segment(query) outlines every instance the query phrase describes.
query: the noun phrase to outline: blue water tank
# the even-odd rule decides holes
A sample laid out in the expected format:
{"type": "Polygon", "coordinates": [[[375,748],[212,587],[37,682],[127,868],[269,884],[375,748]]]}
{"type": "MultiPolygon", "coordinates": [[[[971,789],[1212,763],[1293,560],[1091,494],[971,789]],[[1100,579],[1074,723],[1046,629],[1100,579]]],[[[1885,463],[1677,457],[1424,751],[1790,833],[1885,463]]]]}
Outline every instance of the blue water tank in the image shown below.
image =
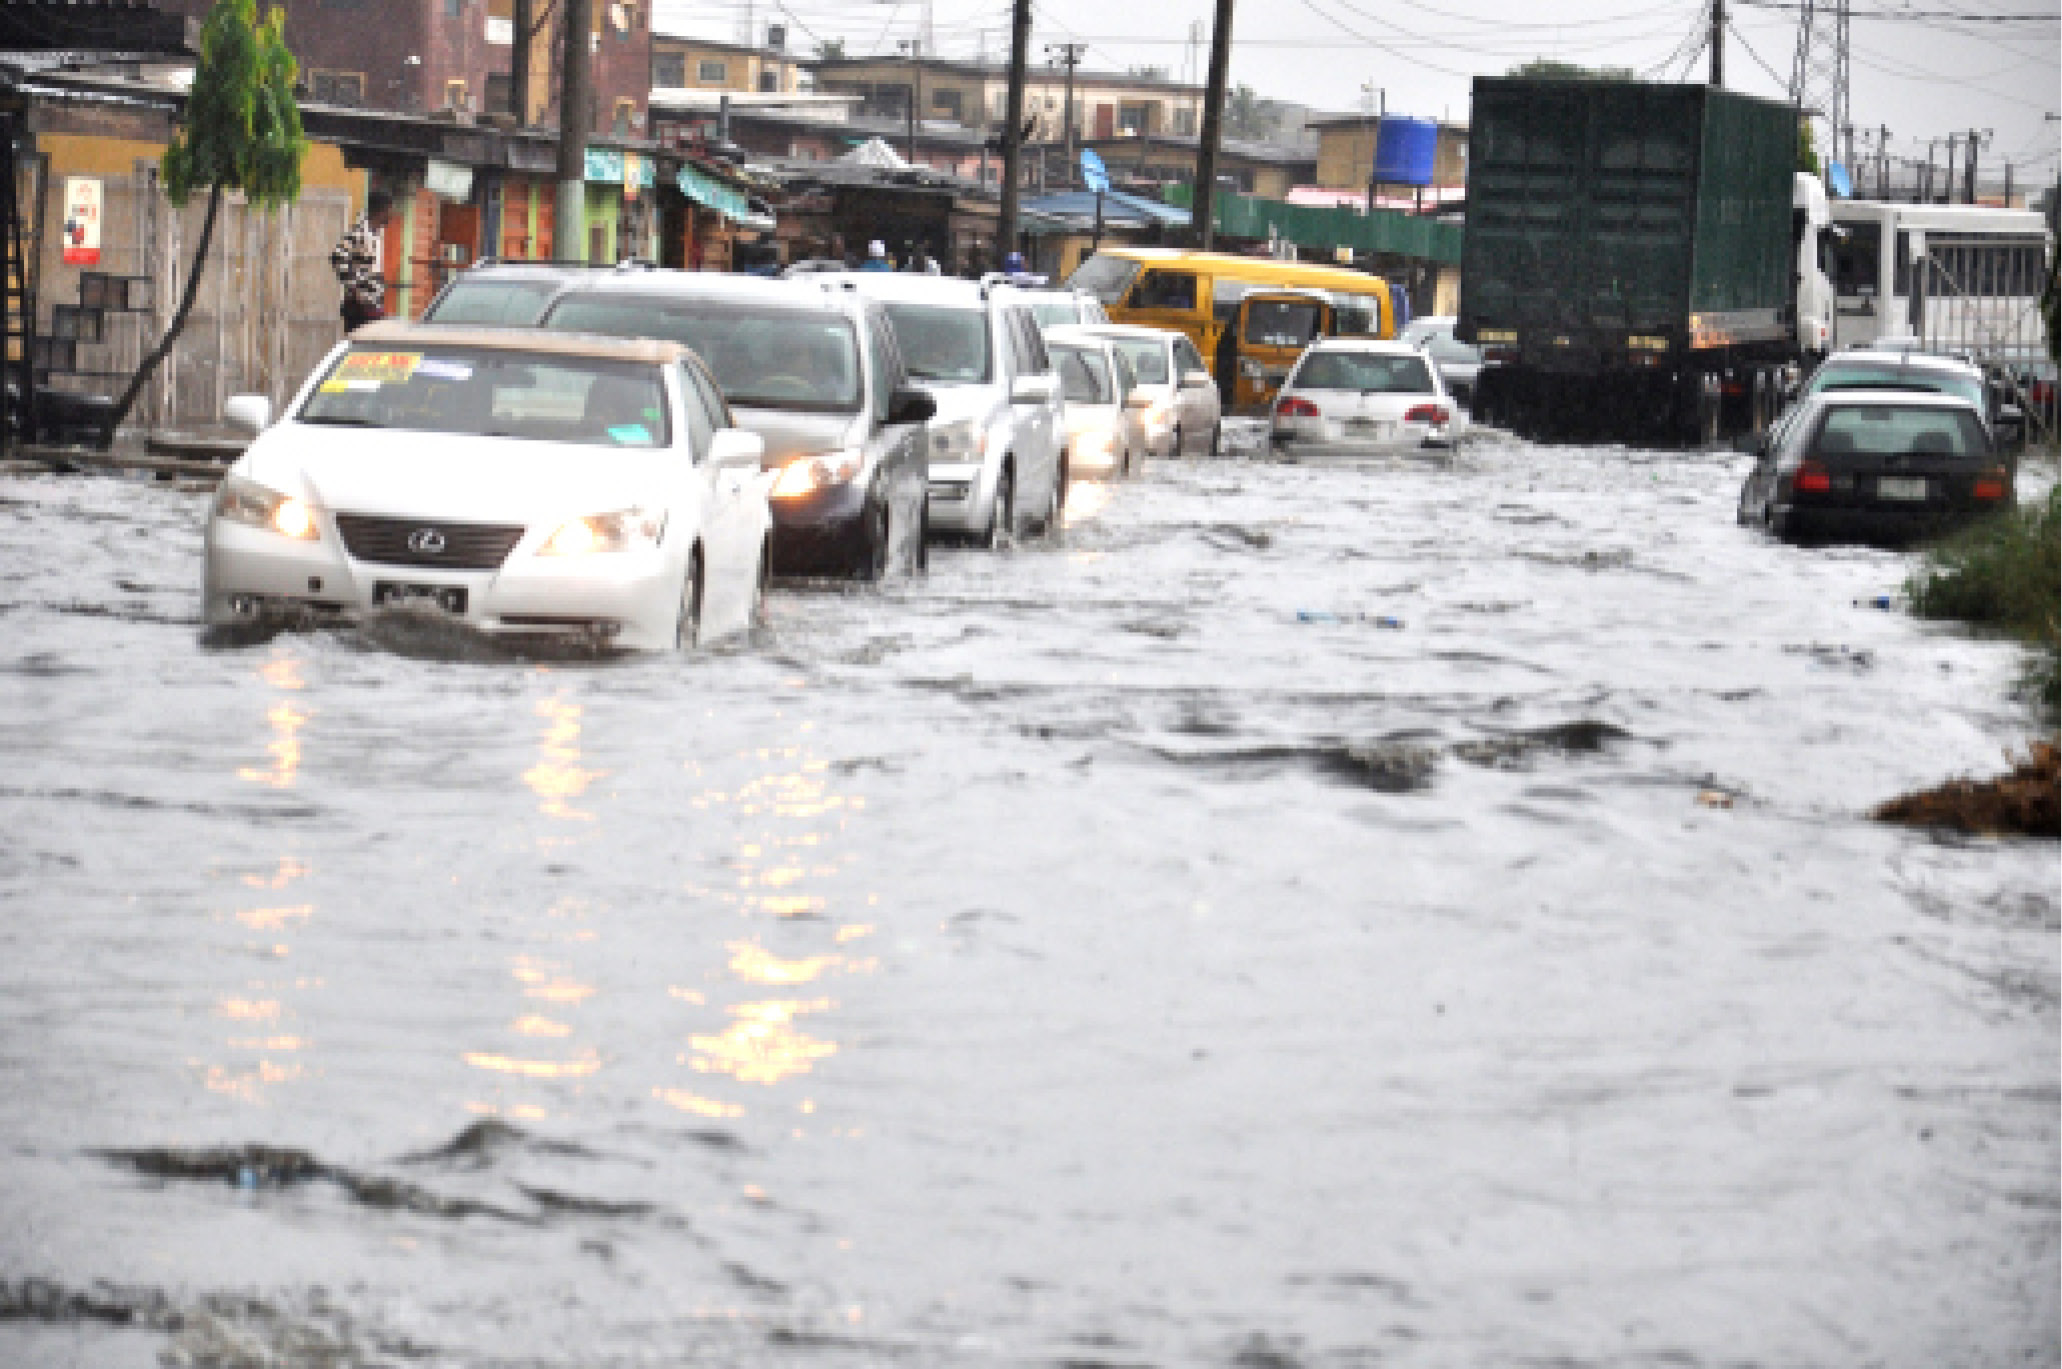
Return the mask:
{"type": "Polygon", "coordinates": [[[1377,133],[1374,178],[1378,183],[1429,187],[1433,183],[1438,139],[1438,125],[1431,120],[1386,116],[1379,122],[1377,133]]]}

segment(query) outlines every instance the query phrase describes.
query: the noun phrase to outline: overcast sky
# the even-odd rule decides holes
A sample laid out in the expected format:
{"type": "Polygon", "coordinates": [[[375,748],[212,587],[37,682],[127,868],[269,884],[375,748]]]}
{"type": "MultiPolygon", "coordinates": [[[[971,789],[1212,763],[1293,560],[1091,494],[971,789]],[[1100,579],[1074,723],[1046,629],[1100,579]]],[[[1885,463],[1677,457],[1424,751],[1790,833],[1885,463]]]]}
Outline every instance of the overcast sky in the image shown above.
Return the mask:
{"type": "MultiPolygon", "coordinates": [[[[1272,97],[1343,111],[1360,109],[1364,87],[1381,88],[1390,112],[1465,118],[1470,79],[1540,55],[1588,65],[1627,66],[1670,79],[1706,74],[1707,0],[1557,0],[1243,0],[1232,58],[1233,79],[1272,97]]],[[[1987,176],[2010,159],[2022,177],[2054,178],[2062,126],[2043,117],[2062,109],[2062,27],[2057,0],[1851,0],[1852,119],[1859,129],[1888,124],[1892,157],[1926,157],[1926,140],[1988,129],[1993,135],[1978,164],[1987,176]]],[[[1201,80],[1213,10],[1209,0],[1036,0],[1032,60],[1045,60],[1045,44],[1075,40],[1090,45],[1085,65],[1109,70],[1149,64],[1201,80]],[[1186,41],[1193,26],[1203,39],[1194,49],[1186,41]]],[[[786,22],[794,49],[811,52],[817,39],[842,38],[852,55],[895,51],[896,41],[917,36],[926,8],[915,0],[749,0],[758,33],[770,22],[786,22]]],[[[1725,53],[1727,85],[1750,93],[1784,96],[1797,43],[1798,0],[1727,0],[1734,24],[1725,53]]],[[[930,16],[937,50],[945,56],[1007,55],[1008,4],[934,0],[930,16]]],[[[660,30],[736,39],[741,32],[746,0],[657,0],[660,30]]]]}

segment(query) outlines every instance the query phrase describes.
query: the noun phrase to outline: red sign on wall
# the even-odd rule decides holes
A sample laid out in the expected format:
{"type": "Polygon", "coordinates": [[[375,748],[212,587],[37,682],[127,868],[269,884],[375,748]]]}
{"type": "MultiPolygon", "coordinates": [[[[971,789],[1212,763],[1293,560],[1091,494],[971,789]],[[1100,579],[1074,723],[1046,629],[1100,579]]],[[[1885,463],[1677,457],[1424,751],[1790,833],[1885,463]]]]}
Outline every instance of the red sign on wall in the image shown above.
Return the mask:
{"type": "Polygon", "coordinates": [[[65,182],[62,261],[68,265],[98,266],[101,258],[102,182],[96,178],[68,177],[65,182]]]}

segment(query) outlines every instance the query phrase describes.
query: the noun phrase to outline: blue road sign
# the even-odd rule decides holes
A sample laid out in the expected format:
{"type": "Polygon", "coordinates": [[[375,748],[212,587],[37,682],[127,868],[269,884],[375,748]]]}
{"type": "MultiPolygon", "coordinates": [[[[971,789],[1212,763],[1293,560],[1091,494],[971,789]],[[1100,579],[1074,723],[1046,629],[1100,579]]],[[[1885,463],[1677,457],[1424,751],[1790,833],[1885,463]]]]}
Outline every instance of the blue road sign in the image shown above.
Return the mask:
{"type": "Polygon", "coordinates": [[[1829,164],[1827,175],[1828,186],[1834,196],[1840,198],[1853,198],[1853,187],[1849,169],[1842,163],[1836,161],[1829,164]]]}
{"type": "Polygon", "coordinates": [[[1096,151],[1085,148],[1081,150],[1080,157],[1083,179],[1086,188],[1098,194],[1107,192],[1110,188],[1110,179],[1104,163],[1096,151]]]}

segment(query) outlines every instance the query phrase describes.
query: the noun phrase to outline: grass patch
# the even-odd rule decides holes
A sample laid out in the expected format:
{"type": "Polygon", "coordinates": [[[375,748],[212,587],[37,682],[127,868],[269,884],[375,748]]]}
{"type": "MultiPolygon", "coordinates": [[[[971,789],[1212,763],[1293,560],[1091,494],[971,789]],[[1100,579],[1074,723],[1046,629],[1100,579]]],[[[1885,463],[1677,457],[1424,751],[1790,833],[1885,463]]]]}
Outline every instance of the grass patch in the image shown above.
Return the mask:
{"type": "Polygon", "coordinates": [[[2062,655],[2058,655],[2058,605],[2062,605],[2062,486],[2055,487],[2041,503],[2011,511],[1970,527],[1931,549],[1905,584],[1913,612],[1922,618],[1965,621],[2007,631],[2032,647],[2035,654],[2022,681],[2024,691],[2051,722],[2062,712],[2062,655]]]}

